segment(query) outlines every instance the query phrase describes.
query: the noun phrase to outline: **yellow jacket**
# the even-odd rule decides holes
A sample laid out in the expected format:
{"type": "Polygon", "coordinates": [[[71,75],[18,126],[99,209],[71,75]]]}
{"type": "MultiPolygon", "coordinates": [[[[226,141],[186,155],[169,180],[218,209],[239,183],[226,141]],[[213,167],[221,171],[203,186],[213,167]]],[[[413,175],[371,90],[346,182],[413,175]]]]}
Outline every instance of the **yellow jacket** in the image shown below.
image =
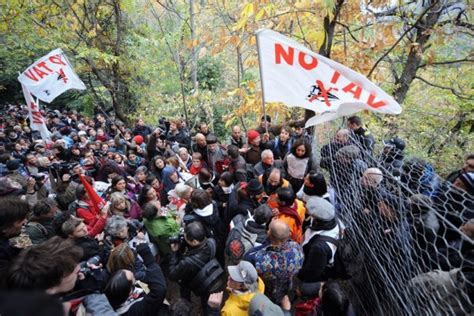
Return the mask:
{"type": "MultiPolygon", "coordinates": [[[[247,316],[250,303],[253,297],[257,293],[247,293],[238,295],[230,291],[229,297],[226,301],[221,311],[221,316],[247,316]]],[[[258,285],[257,292],[263,294],[265,288],[263,280],[260,278],[258,278],[258,285]]]]}

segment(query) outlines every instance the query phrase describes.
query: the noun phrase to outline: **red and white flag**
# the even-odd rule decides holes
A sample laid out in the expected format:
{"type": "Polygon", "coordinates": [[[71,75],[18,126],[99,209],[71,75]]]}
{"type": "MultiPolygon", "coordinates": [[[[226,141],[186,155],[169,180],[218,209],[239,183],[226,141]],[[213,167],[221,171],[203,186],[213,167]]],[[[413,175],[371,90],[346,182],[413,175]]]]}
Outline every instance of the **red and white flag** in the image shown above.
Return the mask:
{"type": "Polygon", "coordinates": [[[26,87],[22,83],[22,88],[26,103],[28,108],[28,112],[30,123],[30,127],[32,130],[39,131],[43,140],[47,140],[50,139],[50,133],[45,123],[45,120],[40,110],[38,102],[35,102],[33,97],[26,87]]]}
{"type": "Polygon", "coordinates": [[[70,89],[74,89],[83,90],[87,88],[74,71],[70,63],[61,49],[56,49],[38,60],[24,71],[17,79],[35,96],[41,100],[48,103],[52,102],[57,96],[70,89]]]}
{"type": "Polygon", "coordinates": [[[401,114],[401,106],[390,96],[364,76],[334,61],[313,52],[296,42],[274,31],[264,29],[257,32],[257,40],[262,84],[265,102],[281,102],[290,107],[300,107],[314,111],[316,115],[307,121],[306,127],[311,126],[335,119],[339,117],[353,114],[362,110],[368,110],[388,114],[401,114]]]}

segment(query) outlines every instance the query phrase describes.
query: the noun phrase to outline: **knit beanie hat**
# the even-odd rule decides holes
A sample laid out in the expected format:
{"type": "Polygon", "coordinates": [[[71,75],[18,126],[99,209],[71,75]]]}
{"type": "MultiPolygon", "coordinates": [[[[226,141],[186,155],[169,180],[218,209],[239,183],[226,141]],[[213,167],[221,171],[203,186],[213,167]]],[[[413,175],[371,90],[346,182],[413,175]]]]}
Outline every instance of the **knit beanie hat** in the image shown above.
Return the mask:
{"type": "Polygon", "coordinates": [[[260,182],[260,181],[256,179],[253,179],[248,182],[246,190],[249,195],[257,195],[261,194],[264,190],[263,186],[260,182]]]}
{"type": "Polygon", "coordinates": [[[258,132],[255,130],[250,130],[247,132],[247,136],[248,142],[250,145],[256,138],[260,136],[259,132],[258,132]]]}
{"type": "Polygon", "coordinates": [[[133,140],[137,145],[141,145],[143,142],[144,141],[143,136],[139,135],[136,135],[133,139],[133,140]]]}
{"type": "Polygon", "coordinates": [[[335,217],[335,208],[331,203],[324,199],[320,197],[312,197],[306,202],[307,213],[312,217],[317,220],[327,222],[333,220],[335,217]]]}

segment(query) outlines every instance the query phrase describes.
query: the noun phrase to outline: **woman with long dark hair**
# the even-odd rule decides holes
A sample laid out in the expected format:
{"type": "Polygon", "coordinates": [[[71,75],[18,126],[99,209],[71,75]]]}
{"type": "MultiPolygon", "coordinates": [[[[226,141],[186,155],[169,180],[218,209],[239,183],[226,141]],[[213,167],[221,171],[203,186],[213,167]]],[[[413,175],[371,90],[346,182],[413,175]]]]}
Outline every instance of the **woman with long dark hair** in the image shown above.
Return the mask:
{"type": "Polygon", "coordinates": [[[311,169],[311,146],[303,139],[297,139],[292,146],[289,154],[285,158],[284,163],[284,167],[286,174],[286,178],[290,183],[295,192],[298,192],[302,185],[304,181],[304,177],[307,171],[311,169]]]}

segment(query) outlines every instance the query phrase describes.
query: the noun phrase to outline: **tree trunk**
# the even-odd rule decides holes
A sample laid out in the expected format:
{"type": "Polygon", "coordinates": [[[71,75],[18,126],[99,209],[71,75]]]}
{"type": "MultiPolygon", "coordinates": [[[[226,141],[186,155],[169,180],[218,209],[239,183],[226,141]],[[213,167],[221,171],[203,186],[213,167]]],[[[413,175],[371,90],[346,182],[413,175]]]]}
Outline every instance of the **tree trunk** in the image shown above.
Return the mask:
{"type": "MultiPolygon", "coordinates": [[[[336,23],[345,0],[338,0],[335,6],[334,15],[331,21],[328,15],[324,19],[324,27],[326,34],[324,41],[319,49],[319,54],[328,58],[330,58],[330,56],[332,45],[334,34],[336,23]]],[[[310,110],[305,110],[305,114],[304,119],[305,122],[316,114],[310,110]]]]}
{"type": "Polygon", "coordinates": [[[431,36],[431,31],[437,24],[442,11],[442,2],[438,0],[434,2],[430,1],[427,4],[428,9],[431,5],[432,7],[430,10],[415,28],[416,32],[415,42],[412,43],[406,62],[401,75],[395,82],[396,87],[393,93],[394,98],[398,103],[402,104],[405,98],[410,86],[414,79],[422,59],[423,54],[426,49],[426,45],[431,36]]]}
{"type": "Polygon", "coordinates": [[[191,53],[191,59],[192,63],[191,76],[194,92],[198,91],[197,69],[197,56],[195,42],[194,44],[195,38],[194,13],[194,3],[193,5],[194,0],[189,0],[189,6],[190,24],[189,22],[190,28],[190,36],[192,44],[191,53]]]}

